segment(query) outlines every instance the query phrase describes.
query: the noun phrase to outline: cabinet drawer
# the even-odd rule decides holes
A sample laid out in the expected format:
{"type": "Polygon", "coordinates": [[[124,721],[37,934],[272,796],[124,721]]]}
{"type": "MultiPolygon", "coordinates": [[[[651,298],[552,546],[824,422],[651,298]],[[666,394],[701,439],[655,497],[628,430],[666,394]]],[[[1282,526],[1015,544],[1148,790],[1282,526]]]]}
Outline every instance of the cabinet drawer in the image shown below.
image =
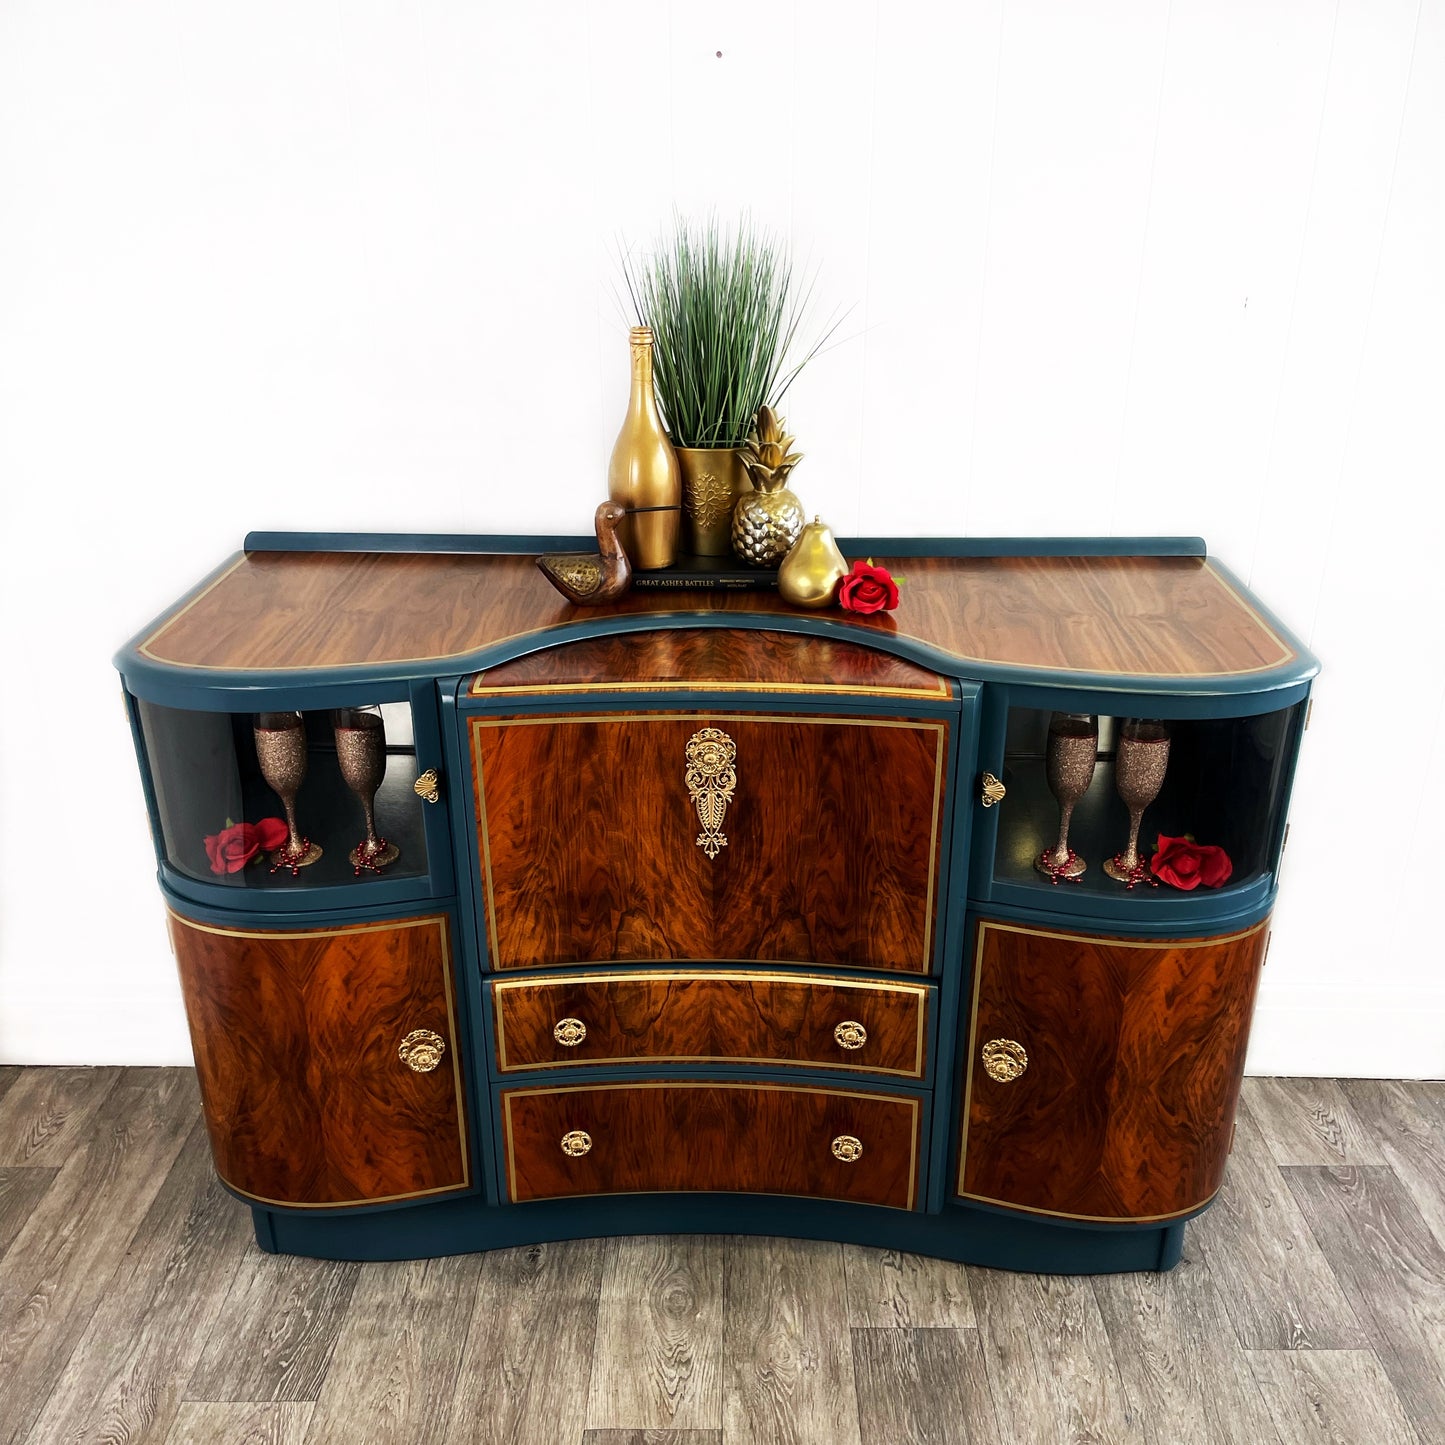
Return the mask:
{"type": "Polygon", "coordinates": [[[471,719],[469,723],[480,865],[490,966],[499,969],[604,961],[782,961],[926,973],[933,958],[950,725],[946,719],[638,713],[471,719]],[[723,777],[708,777],[705,732],[726,757],[723,777]]]}
{"type": "Polygon", "coordinates": [[[496,981],[491,984],[498,1070],[504,1073],[547,1067],[609,1064],[636,1061],[764,1063],[866,1071],[921,1080],[926,1069],[926,1031],[932,985],[864,983],[818,976],[694,970],[658,972],[652,971],[496,981]]]}
{"type": "Polygon", "coordinates": [[[1268,934],[1266,921],[1235,934],[1203,939],[1171,940],[1099,937],[984,920],[977,924],[974,1015],[966,1076],[965,1131],[958,1189],[967,1198],[1072,1218],[1140,1222],[1185,1214],[1207,1203],[1221,1183],[1232,1132],[1256,985],[1268,934]]]}
{"type": "Polygon", "coordinates": [[[748,1192],[820,1197],[908,1209],[916,1205],[922,1104],[915,1096],[787,1086],[657,1081],[648,1083],[508,1090],[501,1093],[509,1196],[513,1202],[592,1194],[688,1191],[748,1192]]]}

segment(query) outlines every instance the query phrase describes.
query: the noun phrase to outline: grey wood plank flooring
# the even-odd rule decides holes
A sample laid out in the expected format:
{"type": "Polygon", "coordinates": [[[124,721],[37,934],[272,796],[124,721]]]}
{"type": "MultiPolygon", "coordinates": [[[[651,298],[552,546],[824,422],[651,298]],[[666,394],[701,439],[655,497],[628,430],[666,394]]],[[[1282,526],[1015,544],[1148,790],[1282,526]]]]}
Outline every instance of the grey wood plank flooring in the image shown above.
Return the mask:
{"type": "Polygon", "coordinates": [[[4,1380],[7,1407],[0,1415],[0,1445],[11,1445],[26,1438],[105,1293],[109,1281],[194,1124],[198,1107],[193,1076],[187,1071],[137,1070],[109,1091],[85,1133],[12,1242],[0,1270],[0,1380],[4,1380]]]}
{"type": "Polygon", "coordinates": [[[248,1212],[213,1180],[190,1070],[9,1069],[0,1080],[0,1445],[59,1445],[94,1440],[139,1445],[376,1445],[424,1440],[516,1445],[915,1445],[983,1441],[1012,1445],[1229,1445],[1445,1444],[1445,1083],[1250,1080],[1222,1197],[1188,1229],[1184,1263],[1170,1274],[1074,1278],[1022,1275],[831,1243],[715,1236],[587,1240],[430,1261],[359,1265],[264,1255],[251,1240],[248,1212]]]}
{"type": "Polygon", "coordinates": [[[849,1324],[856,1328],[973,1328],[976,1322],[965,1265],[894,1251],[844,1245],[844,1256],[849,1324]]]}
{"type": "Polygon", "coordinates": [[[214,1176],[204,1125],[197,1121],[102,1296],[33,1430],[36,1439],[103,1445],[122,1439],[128,1445],[164,1441],[182,1401],[182,1388],[219,1313],[249,1240],[246,1219],[225,1205],[228,1197],[214,1176]]]}
{"type": "MultiPolygon", "coordinates": [[[[306,1431],[314,1407],[312,1403],[188,1402],[182,1405],[164,1445],[303,1445],[306,1431]]],[[[358,1444],[367,1438],[359,1433],[353,1438],[358,1444]]]]}
{"type": "Polygon", "coordinates": [[[1000,1445],[1000,1435],[990,1394],[986,1367],[976,1330],[939,1328],[854,1329],[852,1337],[860,1431],[864,1445],[1000,1445]]]}
{"type": "Polygon", "coordinates": [[[1249,1352],[1248,1357],[1283,1445],[1315,1445],[1315,1441],[1336,1445],[1418,1445],[1418,1437],[1405,1416],[1398,1397],[1372,1350],[1345,1352],[1301,1351],[1249,1352]]]}
{"type": "Polygon", "coordinates": [[[1140,1438],[1092,1282],[1088,1278],[1021,1275],[970,1267],[969,1277],[1000,1439],[1011,1445],[1072,1445],[1076,1442],[1128,1441],[1140,1438]]]}
{"type": "Polygon", "coordinates": [[[589,1426],[652,1429],[718,1429],[722,1422],[721,1368],[723,1243],[718,1237],[655,1237],[609,1239],[601,1286],[597,1333],[606,1346],[594,1355],[588,1411],[589,1426]]]}
{"type": "Polygon", "coordinates": [[[606,1241],[580,1240],[495,1251],[484,1256],[475,1305],[446,1440],[471,1445],[529,1445],[535,1441],[578,1441],[585,1427],[606,1241]]]}
{"type": "Polygon", "coordinates": [[[724,1440],[743,1445],[861,1445],[841,1245],[817,1241],[733,1238],[724,1254],[724,1440]]]}
{"type": "Polygon", "coordinates": [[[451,1413],[461,1359],[474,1307],[482,1263],[481,1256],[403,1262],[365,1263],[360,1268],[306,1438],[306,1445],[354,1445],[361,1420],[368,1445],[405,1445],[444,1438],[451,1413]]]}
{"type": "Polygon", "coordinates": [[[1431,1445],[1445,1443],[1445,1248],[1436,1240],[1400,1178],[1387,1166],[1320,1167],[1292,1166],[1285,1171],[1290,1185],[1357,1313],[1371,1330],[1374,1348],[1421,1440],[1431,1445]]]}
{"type": "Polygon", "coordinates": [[[1252,1078],[1245,1080],[1241,1096],[1266,1139],[1276,1165],[1384,1164],[1380,1144],[1358,1119],[1339,1080],[1331,1079],[1252,1078]]]}

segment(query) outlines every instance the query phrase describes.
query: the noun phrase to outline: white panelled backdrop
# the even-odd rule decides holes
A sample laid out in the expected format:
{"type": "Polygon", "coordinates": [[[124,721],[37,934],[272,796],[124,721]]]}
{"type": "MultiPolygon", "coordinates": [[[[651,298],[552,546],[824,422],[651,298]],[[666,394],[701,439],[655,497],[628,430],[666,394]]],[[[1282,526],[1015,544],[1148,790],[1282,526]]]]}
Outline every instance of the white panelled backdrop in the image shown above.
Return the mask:
{"type": "Polygon", "coordinates": [[[114,647],[255,528],[585,531],[624,401],[627,367],[615,251],[680,211],[750,209],[816,267],[823,307],[852,306],[839,344],[799,381],[785,409],[807,455],[799,490],[843,534],[1202,534],[1324,658],[1251,1055],[1255,1072],[1445,1074],[1441,827],[1445,814],[1445,653],[1439,554],[1445,459],[1445,0],[967,0],[897,5],[875,0],[554,0],[535,6],[416,0],[259,0],[191,6],[149,0],[0,0],[0,579],[5,639],[0,754],[0,1061],[184,1061],[190,1054],[153,880],[142,801],[109,659],[114,647]]]}

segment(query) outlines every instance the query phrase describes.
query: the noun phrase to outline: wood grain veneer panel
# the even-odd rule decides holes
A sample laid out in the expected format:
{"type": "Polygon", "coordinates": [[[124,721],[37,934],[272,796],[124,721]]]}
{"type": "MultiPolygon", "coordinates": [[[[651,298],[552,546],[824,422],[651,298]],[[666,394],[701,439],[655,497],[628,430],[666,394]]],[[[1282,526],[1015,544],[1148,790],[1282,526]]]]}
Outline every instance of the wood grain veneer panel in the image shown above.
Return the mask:
{"type": "Polygon", "coordinates": [[[923,1077],[930,985],[879,986],[797,976],[711,972],[633,973],[492,983],[498,1066],[503,1072],[531,1068],[663,1059],[679,1062],[730,1061],[817,1066],[923,1077]],[[554,1037],[554,1027],[564,1018],[578,1019],[587,1029],[582,1043],[566,1047],[554,1037]],[[867,1036],[861,1048],[845,1049],[836,1039],[834,1029],[846,1020],[862,1024],[867,1036]]]}
{"type": "Polygon", "coordinates": [[[830,1198],[902,1208],[914,1207],[922,1109],[917,1098],[820,1088],[661,1082],[621,1085],[507,1090],[501,1093],[509,1191],[512,1201],[595,1194],[688,1191],[766,1193],[830,1198]],[[863,1156],[850,1164],[833,1157],[832,1140],[845,1133],[862,1141],[863,1156]],[[561,1137],[580,1129],[593,1140],[589,1152],[575,1159],[562,1152],[561,1137]]]}
{"type": "Polygon", "coordinates": [[[448,923],[445,915],[316,931],[246,931],[203,924],[171,913],[170,930],[187,1011],[204,1109],[218,1173],[231,1188],[267,1203],[320,1206],[379,1201],[463,1189],[469,1184],[456,1024],[451,1001],[448,923]],[[440,1066],[429,1074],[413,1073],[397,1056],[398,1043],[417,1027],[434,1030],[448,1043],[440,1066]]]}
{"type": "Polygon", "coordinates": [[[959,1192],[968,1197],[1082,1219],[1152,1219],[1186,1212],[1207,1202],[1222,1182],[1240,1086],[1250,1018],[1267,936],[1267,924],[1217,939],[1153,942],[1049,932],[984,920],[978,927],[975,958],[975,1006],[967,1075],[966,1137],[959,1192]],[[985,1040],[1013,1039],[1027,1050],[1028,1070],[1012,1083],[990,1080],[979,1059],[985,1040]]]}
{"type": "Polygon", "coordinates": [[[951,695],[949,680],[889,653],[826,637],[754,630],[744,632],[714,628],[681,628],[586,639],[543,649],[475,675],[468,690],[471,696],[533,692],[584,692],[601,688],[639,690],[695,687],[885,695],[944,700],[951,695]]]}
{"type": "Polygon", "coordinates": [[[634,714],[470,721],[476,806],[491,964],[500,969],[596,961],[718,959],[787,961],[925,972],[931,963],[949,726],[943,721],[699,715],[634,714]],[[722,727],[735,742],[738,784],[724,823],[728,844],[711,860],[696,843],[700,826],[684,780],[687,741],[703,726],[722,727]]]}
{"type": "MultiPolygon", "coordinates": [[[[204,592],[163,620],[139,648],[146,657],[184,667],[269,671],[466,657],[495,644],[577,621],[642,616],[754,615],[800,617],[772,592],[711,592],[679,599],[667,592],[634,591],[601,609],[577,609],[553,590],[528,556],[262,552],[243,556],[204,592]]],[[[908,579],[899,611],[862,618],[830,611],[829,619],[849,625],[865,646],[871,636],[909,638],[964,661],[1133,676],[1212,677],[1254,672],[1286,663],[1296,654],[1205,559],[1172,557],[881,558],[876,559],[908,579]]]]}

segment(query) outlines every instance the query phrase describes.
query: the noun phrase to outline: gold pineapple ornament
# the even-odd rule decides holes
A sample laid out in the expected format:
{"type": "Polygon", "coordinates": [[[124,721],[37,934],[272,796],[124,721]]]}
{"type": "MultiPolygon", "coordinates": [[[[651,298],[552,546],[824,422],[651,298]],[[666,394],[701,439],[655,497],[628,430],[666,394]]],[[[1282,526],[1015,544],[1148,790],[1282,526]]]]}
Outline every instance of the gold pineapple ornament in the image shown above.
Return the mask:
{"type": "Polygon", "coordinates": [[[740,457],[755,490],[743,494],[734,507],[731,534],[732,549],[741,560],[758,567],[777,565],[797,540],[806,521],[802,505],[786,483],[803,455],[791,452],[793,438],[785,434],[783,420],[766,404],[759,409],[740,457]]]}

